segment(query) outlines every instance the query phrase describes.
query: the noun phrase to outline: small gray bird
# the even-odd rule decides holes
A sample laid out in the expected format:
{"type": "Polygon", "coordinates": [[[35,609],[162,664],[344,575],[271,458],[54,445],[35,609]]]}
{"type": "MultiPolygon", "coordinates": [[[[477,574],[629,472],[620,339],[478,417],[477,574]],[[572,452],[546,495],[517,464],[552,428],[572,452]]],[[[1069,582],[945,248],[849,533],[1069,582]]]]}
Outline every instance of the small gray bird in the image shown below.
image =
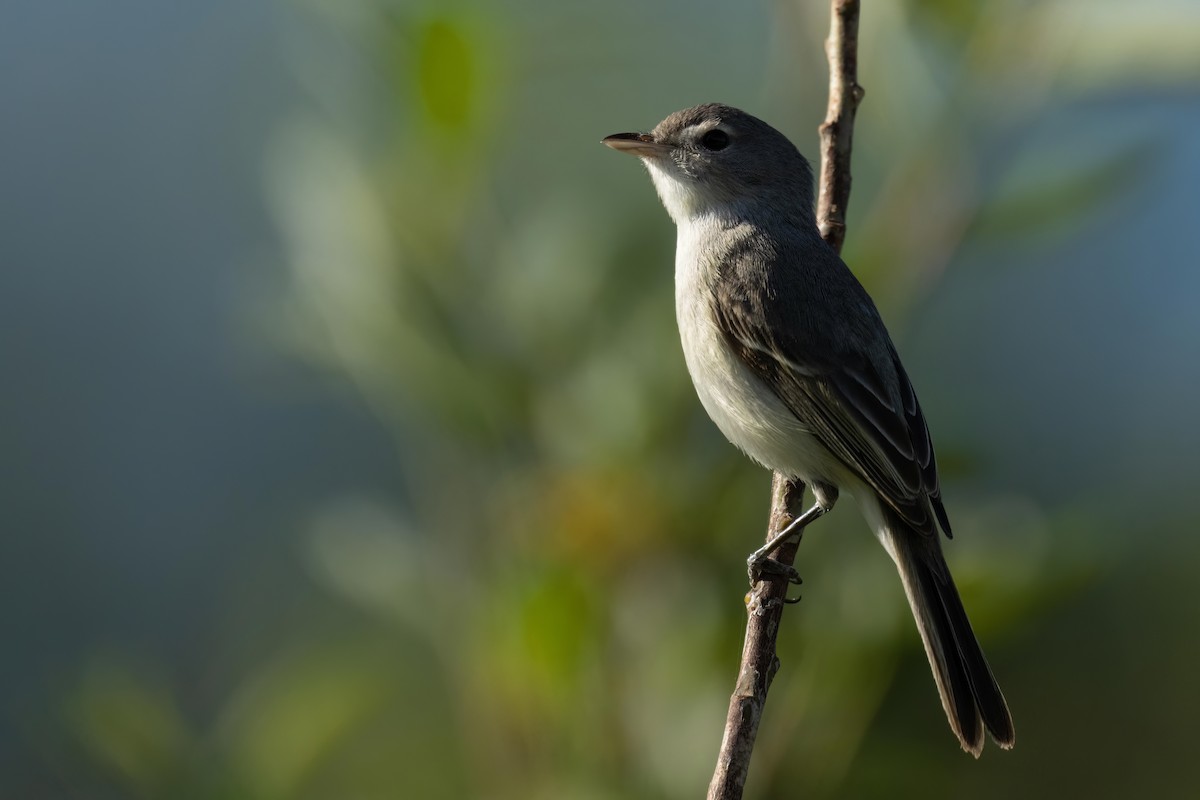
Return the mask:
{"type": "MultiPolygon", "coordinates": [[[[796,521],[801,526],[831,510],[841,490],[856,498],[864,515],[897,566],[951,727],[965,750],[978,757],[984,745],[984,727],[1002,749],[1013,747],[1015,735],[1009,710],[973,632],[942,553],[938,533],[952,534],[942,500],[931,438],[912,386],[874,303],[846,265],[819,235],[813,209],[813,175],[809,164],[785,136],[757,118],[727,105],[707,104],[672,113],[649,133],[619,133],[602,140],[611,148],[637,156],[647,167],[663,204],[677,226],[676,310],[687,367],[704,408],[728,439],[763,466],[811,486],[816,504],[796,521]]],[[[750,557],[752,570],[779,565],[767,557],[789,530],[750,557]]]]}

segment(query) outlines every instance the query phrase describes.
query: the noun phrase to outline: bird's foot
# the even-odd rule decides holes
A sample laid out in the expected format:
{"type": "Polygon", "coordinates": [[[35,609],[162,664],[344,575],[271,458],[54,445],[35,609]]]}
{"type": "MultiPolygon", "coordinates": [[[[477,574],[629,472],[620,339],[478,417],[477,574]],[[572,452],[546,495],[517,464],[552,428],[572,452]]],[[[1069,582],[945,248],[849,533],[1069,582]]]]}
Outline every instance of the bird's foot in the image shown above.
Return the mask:
{"type": "MultiPolygon", "coordinates": [[[[755,554],[748,559],[748,575],[752,589],[765,577],[784,577],[790,585],[802,585],[802,580],[797,570],[793,567],[768,556],[755,554]]],[[[783,598],[784,603],[793,604],[799,602],[800,598],[798,596],[794,598],[783,598]]]]}
{"type": "Polygon", "coordinates": [[[752,586],[762,580],[764,576],[785,577],[790,584],[799,585],[803,582],[796,569],[775,559],[765,555],[755,554],[747,559],[748,575],[752,586]]]}

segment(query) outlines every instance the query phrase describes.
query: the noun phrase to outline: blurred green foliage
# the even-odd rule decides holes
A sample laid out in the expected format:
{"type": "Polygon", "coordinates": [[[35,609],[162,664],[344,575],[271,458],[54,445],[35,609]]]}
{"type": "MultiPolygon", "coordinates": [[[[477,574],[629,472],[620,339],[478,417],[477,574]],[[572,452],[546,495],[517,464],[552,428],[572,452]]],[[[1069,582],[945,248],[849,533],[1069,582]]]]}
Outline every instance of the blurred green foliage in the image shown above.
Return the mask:
{"type": "MultiPolygon", "coordinates": [[[[604,76],[672,85],[661,64],[627,69],[642,12],[635,8],[565,11],[547,3],[313,2],[295,11],[344,49],[308,43],[292,52],[297,76],[322,74],[325,59],[356,56],[340,84],[305,80],[313,106],[282,125],[267,157],[264,184],[290,276],[285,296],[263,312],[282,347],[355,386],[393,434],[405,477],[403,497],[354,496],[312,511],[298,548],[307,599],[268,646],[250,648],[196,711],[169,674],[125,656],[96,657],[64,699],[62,721],[81,746],[74,756],[116,794],[149,798],[696,798],[707,784],[740,649],[744,556],[762,536],[769,479],[722,441],[695,402],[676,346],[671,297],[672,230],[638,169],[599,147],[601,135],[652,123],[706,89],[701,72],[667,103],[636,84],[609,90],[604,76]],[[358,116],[342,114],[346,82],[353,86],[358,116]],[[557,65],[550,56],[578,46],[586,52],[557,65]]],[[[1093,591],[1123,557],[1101,509],[1072,497],[1046,501],[989,481],[971,442],[938,435],[957,538],[948,548],[960,588],[1013,705],[1021,740],[1015,753],[966,764],[944,724],[893,569],[848,506],[808,534],[799,557],[805,601],[785,615],[782,659],[752,769],[748,797],[931,796],[995,796],[1022,781],[1028,796],[1060,796],[1021,753],[1089,736],[1103,712],[1056,713],[1056,696],[1038,681],[1046,664],[1037,621],[1093,591]]],[[[862,108],[846,258],[879,300],[898,337],[967,247],[1068,232],[1139,178],[1158,141],[1141,135],[1095,147],[1064,141],[996,181],[985,152],[997,136],[1092,88],[1081,76],[1105,56],[1058,19],[1119,14],[1113,4],[912,2],[863,8],[862,108]]],[[[824,104],[820,49],[827,10],[820,4],[752,11],[774,37],[763,73],[738,102],[802,135],[824,104]]],[[[644,33],[677,59],[694,57],[671,30],[644,33]]],[[[1144,54],[1149,84],[1173,51],[1144,54]]],[[[243,629],[273,624],[247,607],[243,629]]]]}

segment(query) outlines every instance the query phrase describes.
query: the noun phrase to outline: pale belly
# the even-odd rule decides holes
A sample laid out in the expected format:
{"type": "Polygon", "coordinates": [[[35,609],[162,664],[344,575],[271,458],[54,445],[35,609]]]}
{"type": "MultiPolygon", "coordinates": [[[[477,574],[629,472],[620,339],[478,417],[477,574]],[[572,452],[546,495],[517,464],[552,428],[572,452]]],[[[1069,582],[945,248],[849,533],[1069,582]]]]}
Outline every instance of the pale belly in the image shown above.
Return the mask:
{"type": "Polygon", "coordinates": [[[857,482],[764,382],[755,375],[730,348],[714,319],[706,294],[693,284],[681,282],[677,286],[676,309],[686,363],[701,403],[716,425],[729,440],[757,462],[770,469],[806,481],[816,480],[847,489],[857,482]]]}

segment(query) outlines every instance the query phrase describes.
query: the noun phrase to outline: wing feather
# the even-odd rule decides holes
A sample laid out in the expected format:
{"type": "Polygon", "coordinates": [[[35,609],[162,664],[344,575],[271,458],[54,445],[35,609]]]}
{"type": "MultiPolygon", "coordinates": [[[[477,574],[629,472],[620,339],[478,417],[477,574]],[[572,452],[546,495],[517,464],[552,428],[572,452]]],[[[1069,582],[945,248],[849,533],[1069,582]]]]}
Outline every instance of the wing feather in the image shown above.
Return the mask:
{"type": "Polygon", "coordinates": [[[877,327],[886,345],[882,362],[873,361],[860,349],[830,347],[831,352],[807,352],[780,332],[791,330],[787,325],[771,324],[772,318],[784,312],[774,300],[777,295],[766,287],[759,291],[727,281],[713,288],[713,310],[715,319],[736,353],[780,398],[831,453],[880,494],[881,498],[915,530],[932,536],[940,525],[949,536],[950,530],[941,499],[932,442],[913,387],[881,323],[877,327]]]}

